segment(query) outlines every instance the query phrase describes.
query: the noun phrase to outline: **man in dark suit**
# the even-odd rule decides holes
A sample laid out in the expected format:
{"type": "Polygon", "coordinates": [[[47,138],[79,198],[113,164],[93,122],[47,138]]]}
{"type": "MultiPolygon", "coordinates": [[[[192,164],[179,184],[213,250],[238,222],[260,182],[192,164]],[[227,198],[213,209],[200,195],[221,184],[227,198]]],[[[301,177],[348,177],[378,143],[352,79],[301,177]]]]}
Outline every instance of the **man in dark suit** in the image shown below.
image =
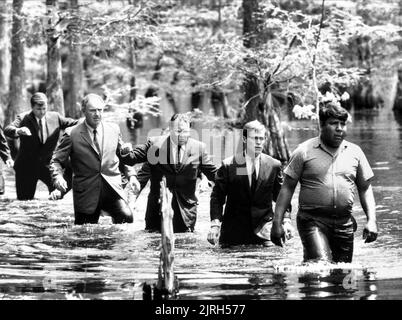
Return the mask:
{"type": "Polygon", "coordinates": [[[207,153],[205,144],[190,137],[190,120],[188,116],[184,114],[174,114],[170,121],[169,128],[170,134],[150,138],[146,144],[138,146],[133,150],[139,155],[131,158],[136,162],[148,161],[143,170],[140,171],[138,176],[139,184],[143,186],[150,177],[151,181],[151,187],[146,214],[146,229],[152,231],[160,231],[161,226],[160,207],[159,199],[160,197],[160,182],[163,176],[166,176],[167,186],[172,193],[172,208],[174,212],[173,221],[173,228],[175,233],[182,232],[192,232],[196,223],[198,199],[195,194],[197,184],[197,180],[202,172],[210,181],[214,181],[215,175],[217,168],[212,162],[208,153],[207,153]]]}
{"type": "MultiPolygon", "coordinates": [[[[272,201],[276,201],[280,190],[283,178],[282,174],[281,163],[262,152],[265,141],[265,127],[257,120],[246,123],[243,129],[243,150],[235,155],[224,160],[217,172],[210,203],[211,228],[207,240],[212,244],[220,243],[224,245],[259,244],[266,244],[269,239],[269,223],[273,218],[272,201]],[[223,215],[223,207],[226,202],[225,210],[223,215]]],[[[290,221],[290,213],[289,211],[284,227],[290,235],[293,231],[290,221]]]]}
{"type": "Polygon", "coordinates": [[[47,98],[45,94],[39,92],[32,95],[31,102],[32,111],[19,114],[13,122],[5,128],[4,132],[7,137],[20,139],[20,145],[15,160],[14,168],[16,176],[16,188],[18,200],[28,200],[33,199],[36,189],[37,181],[40,180],[46,184],[50,194],[55,190],[50,176],[49,165],[52,155],[61,134],[61,131],[76,124],[78,120],[63,117],[56,112],[47,111],[47,98]]]}
{"type": "MultiPolygon", "coordinates": [[[[63,170],[69,158],[73,173],[72,185],[75,217],[75,224],[98,223],[101,209],[110,215],[114,223],[133,223],[133,214],[127,203],[126,195],[122,187],[122,179],[119,167],[122,154],[128,153],[130,149],[126,147],[121,138],[121,134],[118,125],[102,121],[102,116],[105,103],[101,97],[95,94],[89,94],[82,100],[82,111],[85,116],[85,121],[66,131],[62,138],[53,155],[50,166],[53,181],[56,188],[62,192],[67,192],[67,183],[63,176],[63,170]]],[[[124,159],[129,160],[129,156],[124,159]]]]}
{"type": "MultiPolygon", "coordinates": [[[[10,168],[12,167],[14,163],[11,157],[10,150],[8,146],[6,138],[4,135],[2,127],[0,125],[0,156],[6,165],[10,168]]],[[[0,168],[0,195],[4,194],[5,190],[5,183],[3,175],[1,165],[0,168]]]]}

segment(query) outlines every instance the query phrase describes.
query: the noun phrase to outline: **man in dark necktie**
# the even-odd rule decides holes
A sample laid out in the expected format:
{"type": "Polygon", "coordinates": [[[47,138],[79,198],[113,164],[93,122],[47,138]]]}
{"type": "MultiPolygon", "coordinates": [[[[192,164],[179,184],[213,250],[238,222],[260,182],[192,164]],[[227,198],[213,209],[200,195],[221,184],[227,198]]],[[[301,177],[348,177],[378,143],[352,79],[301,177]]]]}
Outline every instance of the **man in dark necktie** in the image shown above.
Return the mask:
{"type": "MultiPolygon", "coordinates": [[[[17,198],[20,200],[29,200],[34,198],[38,179],[45,183],[52,198],[59,198],[63,196],[59,191],[55,190],[50,176],[49,165],[52,155],[61,134],[65,129],[76,124],[78,120],[64,117],[56,112],[48,111],[48,102],[45,94],[39,92],[32,95],[31,102],[32,111],[19,114],[13,122],[4,129],[5,136],[15,139],[19,138],[20,144],[15,160],[14,167],[15,171],[17,198]]],[[[71,175],[67,168],[66,173],[66,178],[71,175]]]]}
{"type": "Polygon", "coordinates": [[[164,175],[166,178],[167,186],[172,193],[172,208],[174,213],[173,220],[173,228],[175,233],[184,232],[193,232],[197,217],[197,212],[198,200],[196,196],[197,181],[202,173],[206,176],[208,180],[213,181],[217,169],[206,150],[206,145],[202,142],[190,137],[190,118],[185,114],[174,114],[170,120],[169,127],[169,135],[163,135],[150,138],[146,144],[137,146],[134,151],[141,156],[133,156],[134,162],[142,162],[147,161],[139,171],[137,175],[139,185],[143,188],[150,178],[151,183],[146,212],[145,217],[145,229],[151,231],[160,231],[161,226],[160,209],[160,181],[164,175]]]}
{"type": "Polygon", "coordinates": [[[133,215],[127,201],[127,197],[122,187],[122,178],[119,170],[120,162],[125,160],[122,156],[126,150],[122,140],[119,125],[102,121],[102,116],[105,103],[101,97],[95,94],[89,94],[82,100],[82,111],[85,116],[85,121],[66,131],[52,158],[50,168],[55,186],[62,192],[67,192],[67,183],[63,177],[63,172],[66,162],[70,160],[74,176],[72,185],[75,217],[75,224],[98,223],[101,210],[111,215],[113,223],[133,223],[133,215]]]}
{"type": "MultiPolygon", "coordinates": [[[[255,244],[268,244],[270,234],[268,229],[273,216],[272,201],[276,201],[282,182],[282,171],[280,162],[262,152],[266,138],[264,125],[257,121],[252,121],[245,124],[243,131],[243,148],[235,155],[224,160],[216,175],[215,184],[212,191],[210,205],[211,227],[207,239],[212,244],[232,245],[255,244]],[[225,210],[222,209],[226,203],[225,210]]],[[[284,227],[290,235],[294,230],[290,223],[290,209],[284,221],[284,227]]]]}

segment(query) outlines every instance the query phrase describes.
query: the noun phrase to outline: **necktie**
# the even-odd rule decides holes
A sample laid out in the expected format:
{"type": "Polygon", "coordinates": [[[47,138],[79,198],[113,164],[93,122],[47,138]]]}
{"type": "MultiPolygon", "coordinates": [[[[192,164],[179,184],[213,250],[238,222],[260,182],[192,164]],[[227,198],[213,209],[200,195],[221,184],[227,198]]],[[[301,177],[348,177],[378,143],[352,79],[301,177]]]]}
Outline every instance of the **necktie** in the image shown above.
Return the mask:
{"type": "Polygon", "coordinates": [[[40,141],[43,145],[44,142],[43,129],[42,123],[42,120],[40,119],[38,123],[39,125],[39,137],[40,141]]]}
{"type": "Polygon", "coordinates": [[[255,163],[253,163],[252,170],[251,188],[251,192],[254,193],[255,191],[257,180],[256,168],[255,163]]]}
{"type": "Polygon", "coordinates": [[[99,154],[101,154],[101,151],[97,137],[97,130],[95,129],[94,128],[93,133],[94,134],[93,141],[95,146],[99,154]]]}
{"type": "Polygon", "coordinates": [[[180,159],[180,153],[181,147],[179,146],[177,146],[177,151],[176,166],[176,170],[179,170],[181,164],[180,159]]]}

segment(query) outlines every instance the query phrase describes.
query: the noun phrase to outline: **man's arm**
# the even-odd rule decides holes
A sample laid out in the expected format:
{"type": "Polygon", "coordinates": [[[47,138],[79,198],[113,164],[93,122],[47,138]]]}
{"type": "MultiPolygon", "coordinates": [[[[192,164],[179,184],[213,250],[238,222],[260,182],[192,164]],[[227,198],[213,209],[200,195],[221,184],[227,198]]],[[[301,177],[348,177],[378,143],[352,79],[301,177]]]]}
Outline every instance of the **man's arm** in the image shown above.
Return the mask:
{"type": "Polygon", "coordinates": [[[119,141],[118,145],[117,154],[119,156],[120,160],[124,164],[132,166],[135,164],[145,162],[149,159],[147,158],[148,154],[148,149],[152,146],[152,142],[149,138],[146,143],[137,145],[133,150],[132,146],[129,148],[127,148],[128,143],[123,143],[121,136],[121,134],[119,134],[119,141]]]}
{"type": "Polygon", "coordinates": [[[211,227],[207,239],[212,245],[217,244],[219,239],[221,222],[223,215],[223,206],[226,202],[227,190],[228,177],[227,168],[223,163],[216,173],[215,184],[212,191],[211,195],[210,204],[210,211],[211,227]]]}
{"type": "Polygon", "coordinates": [[[21,127],[22,119],[25,114],[19,114],[14,121],[7,126],[5,127],[4,132],[5,135],[10,138],[15,139],[22,135],[31,135],[31,134],[30,130],[26,127],[21,127]]]}
{"type": "Polygon", "coordinates": [[[64,168],[69,158],[71,150],[71,139],[70,134],[66,132],[62,137],[53,154],[50,164],[49,168],[53,183],[56,188],[62,192],[67,192],[68,186],[66,181],[63,176],[64,172],[64,168]]]}
{"type": "Polygon", "coordinates": [[[284,217],[285,211],[289,208],[294,191],[297,185],[298,181],[294,179],[287,175],[285,175],[284,182],[282,186],[276,202],[275,210],[271,232],[271,241],[275,244],[279,246],[283,246],[283,244],[286,240],[284,229],[282,225],[284,217]]]}
{"type": "Polygon", "coordinates": [[[59,122],[60,128],[64,130],[65,129],[72,126],[76,125],[79,121],[79,119],[74,119],[66,117],[64,117],[59,115],[59,122]]]}
{"type": "Polygon", "coordinates": [[[7,164],[8,161],[11,160],[11,155],[10,150],[8,146],[6,138],[1,127],[0,128],[0,156],[5,163],[7,164]]]}
{"type": "MultiPolygon", "coordinates": [[[[290,201],[289,204],[284,214],[283,220],[282,222],[285,234],[286,234],[288,239],[292,238],[294,234],[294,229],[292,225],[291,224],[291,215],[292,207],[290,201]]],[[[276,204],[281,189],[283,184],[284,178],[283,173],[282,166],[278,166],[276,176],[275,178],[273,188],[273,200],[276,204]]]]}
{"type": "Polygon", "coordinates": [[[374,195],[370,181],[366,181],[363,185],[363,183],[358,186],[358,191],[361,204],[367,218],[367,222],[364,228],[363,233],[363,237],[366,243],[369,243],[374,241],[377,239],[378,231],[376,219],[376,212],[374,195]]]}
{"type": "Polygon", "coordinates": [[[215,181],[215,177],[218,169],[213,163],[211,159],[211,156],[207,153],[205,145],[203,143],[202,147],[202,151],[200,165],[200,169],[202,173],[206,176],[209,181],[215,181]]]}

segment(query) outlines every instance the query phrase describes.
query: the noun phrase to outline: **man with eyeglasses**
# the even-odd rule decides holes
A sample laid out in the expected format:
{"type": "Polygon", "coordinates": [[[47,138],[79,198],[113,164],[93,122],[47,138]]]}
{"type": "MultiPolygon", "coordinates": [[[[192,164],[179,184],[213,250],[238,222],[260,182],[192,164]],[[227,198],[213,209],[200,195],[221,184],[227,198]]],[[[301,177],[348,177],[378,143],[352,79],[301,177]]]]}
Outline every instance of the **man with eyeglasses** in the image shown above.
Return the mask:
{"type": "MultiPolygon", "coordinates": [[[[211,194],[210,209],[211,227],[207,239],[212,245],[219,244],[224,246],[241,245],[270,245],[270,229],[273,216],[272,202],[277,199],[283,180],[281,162],[266,154],[262,153],[266,139],[266,130],[264,125],[255,119],[245,124],[242,131],[242,148],[235,155],[223,160],[221,167],[217,171],[215,183],[211,194]]],[[[293,231],[290,218],[290,205],[282,225],[289,239],[292,235],[293,231]]]]}

